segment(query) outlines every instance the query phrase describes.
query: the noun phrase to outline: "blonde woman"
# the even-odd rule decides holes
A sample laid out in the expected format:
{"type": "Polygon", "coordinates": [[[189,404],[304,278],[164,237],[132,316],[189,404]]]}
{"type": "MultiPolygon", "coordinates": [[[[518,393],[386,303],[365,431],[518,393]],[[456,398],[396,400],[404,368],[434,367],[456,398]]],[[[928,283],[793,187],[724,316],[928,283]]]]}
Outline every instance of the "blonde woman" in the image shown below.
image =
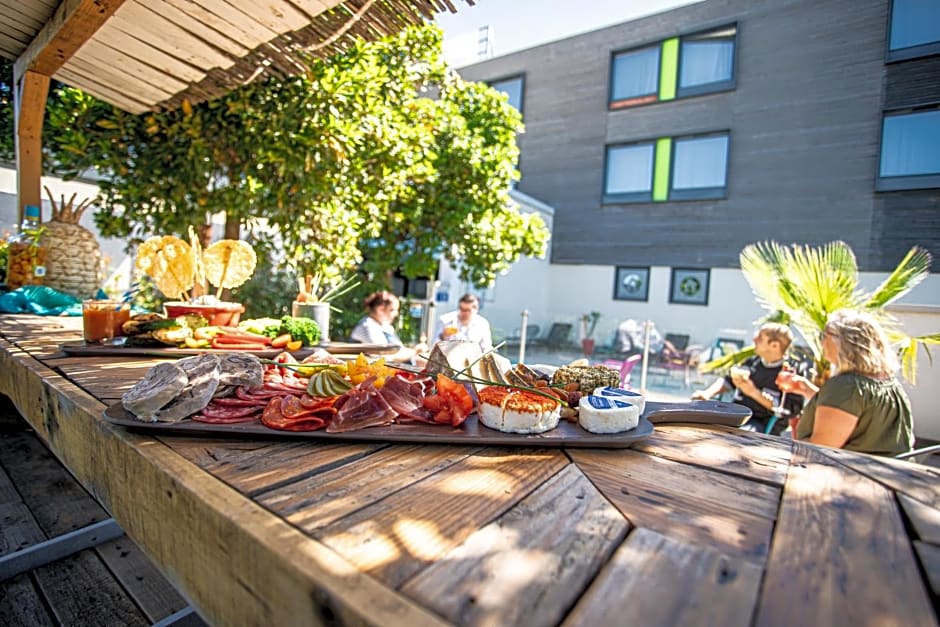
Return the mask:
{"type": "Polygon", "coordinates": [[[891,456],[911,450],[914,442],[912,415],[908,397],[894,374],[898,367],[897,358],[882,328],[870,314],[852,310],[841,310],[830,314],[821,336],[823,355],[834,367],[835,373],[820,389],[801,376],[792,376],[794,391],[810,398],[797,425],[797,438],[818,444],[860,452],[891,456]]]}

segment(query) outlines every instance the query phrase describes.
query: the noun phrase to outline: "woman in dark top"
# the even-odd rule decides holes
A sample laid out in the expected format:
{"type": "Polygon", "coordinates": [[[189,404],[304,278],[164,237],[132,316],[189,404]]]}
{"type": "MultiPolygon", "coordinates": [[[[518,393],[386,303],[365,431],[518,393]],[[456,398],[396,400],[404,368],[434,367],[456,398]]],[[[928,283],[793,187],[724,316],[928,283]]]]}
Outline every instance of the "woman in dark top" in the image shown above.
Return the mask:
{"type": "Polygon", "coordinates": [[[830,315],[821,337],[823,355],[834,367],[835,373],[820,389],[801,376],[792,376],[794,390],[810,399],[803,411],[797,427],[797,438],[818,444],[872,454],[893,456],[912,449],[914,438],[910,401],[894,374],[898,367],[897,358],[882,328],[870,314],[851,310],[840,310],[830,315]]]}

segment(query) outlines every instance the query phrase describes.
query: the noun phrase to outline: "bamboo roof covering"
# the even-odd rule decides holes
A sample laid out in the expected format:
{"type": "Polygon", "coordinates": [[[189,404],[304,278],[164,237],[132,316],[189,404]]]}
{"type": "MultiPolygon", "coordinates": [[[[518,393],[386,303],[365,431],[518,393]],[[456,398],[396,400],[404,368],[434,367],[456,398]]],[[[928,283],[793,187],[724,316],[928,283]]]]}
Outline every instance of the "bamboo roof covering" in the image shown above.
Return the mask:
{"type": "Polygon", "coordinates": [[[302,55],[328,56],[346,49],[356,40],[375,40],[446,11],[457,12],[451,0],[61,0],[0,0],[0,55],[14,60],[17,79],[29,72],[50,76],[133,113],[177,106],[185,99],[195,103],[216,97],[266,74],[289,75],[302,71],[302,55]]]}

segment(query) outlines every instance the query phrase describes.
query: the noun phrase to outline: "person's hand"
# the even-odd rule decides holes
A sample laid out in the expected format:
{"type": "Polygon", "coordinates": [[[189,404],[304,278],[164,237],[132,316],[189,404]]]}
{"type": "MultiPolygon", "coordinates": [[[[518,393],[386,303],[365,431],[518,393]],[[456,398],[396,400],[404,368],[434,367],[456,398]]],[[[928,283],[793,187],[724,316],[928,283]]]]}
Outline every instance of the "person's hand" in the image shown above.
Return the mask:
{"type": "Polygon", "coordinates": [[[692,393],[691,398],[693,400],[708,400],[706,393],[705,395],[705,390],[696,390],[692,393]]]}
{"type": "Polygon", "coordinates": [[[762,396],[761,392],[757,387],[750,379],[749,377],[733,377],[733,381],[735,385],[742,394],[756,400],[762,396]]]}

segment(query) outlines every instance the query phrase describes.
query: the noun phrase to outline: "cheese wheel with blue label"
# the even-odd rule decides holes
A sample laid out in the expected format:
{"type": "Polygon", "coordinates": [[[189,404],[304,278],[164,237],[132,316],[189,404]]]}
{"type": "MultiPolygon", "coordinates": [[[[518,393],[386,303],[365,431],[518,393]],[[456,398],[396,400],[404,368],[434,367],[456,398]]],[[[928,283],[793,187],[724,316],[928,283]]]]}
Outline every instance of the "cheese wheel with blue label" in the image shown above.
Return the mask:
{"type": "Polygon", "coordinates": [[[615,398],[595,395],[581,397],[579,404],[579,426],[592,433],[599,434],[611,434],[630,430],[637,427],[640,414],[639,407],[624,401],[615,398]]]}
{"type": "Polygon", "coordinates": [[[638,407],[641,415],[645,409],[645,396],[637,392],[629,390],[607,386],[602,388],[596,389],[593,393],[594,395],[614,398],[618,400],[625,401],[638,407]]]}

